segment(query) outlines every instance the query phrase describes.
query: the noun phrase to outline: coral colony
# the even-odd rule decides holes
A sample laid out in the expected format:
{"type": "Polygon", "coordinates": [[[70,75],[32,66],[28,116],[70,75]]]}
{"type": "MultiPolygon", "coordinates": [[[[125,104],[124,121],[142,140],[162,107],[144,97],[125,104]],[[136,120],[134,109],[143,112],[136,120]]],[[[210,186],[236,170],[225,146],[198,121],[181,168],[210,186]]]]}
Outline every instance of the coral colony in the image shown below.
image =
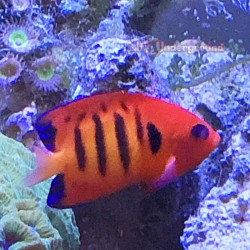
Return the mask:
{"type": "Polygon", "coordinates": [[[15,82],[19,77],[24,67],[24,64],[20,58],[19,60],[19,56],[11,53],[8,53],[7,55],[0,60],[0,84],[2,87],[15,82]]]}
{"type": "Polygon", "coordinates": [[[61,80],[61,76],[60,75],[56,73],[56,68],[58,64],[58,62],[51,56],[44,56],[44,57],[36,59],[32,64],[30,74],[31,80],[36,86],[44,91],[56,91],[59,84],[61,80]]]}
{"type": "Polygon", "coordinates": [[[32,27],[32,24],[26,21],[12,22],[6,21],[6,23],[1,25],[0,29],[1,35],[1,39],[5,46],[9,48],[12,51],[19,53],[28,53],[40,45],[39,37],[40,35],[39,30],[34,27],[32,27]]]}
{"type": "Polygon", "coordinates": [[[71,210],[65,211],[54,211],[45,207],[42,200],[45,199],[49,183],[45,183],[41,186],[33,190],[25,188],[20,189],[20,182],[24,176],[34,165],[34,157],[30,151],[21,144],[5,136],[0,133],[0,194],[0,249],[56,249],[78,249],[79,243],[79,232],[77,227],[71,210]]]}

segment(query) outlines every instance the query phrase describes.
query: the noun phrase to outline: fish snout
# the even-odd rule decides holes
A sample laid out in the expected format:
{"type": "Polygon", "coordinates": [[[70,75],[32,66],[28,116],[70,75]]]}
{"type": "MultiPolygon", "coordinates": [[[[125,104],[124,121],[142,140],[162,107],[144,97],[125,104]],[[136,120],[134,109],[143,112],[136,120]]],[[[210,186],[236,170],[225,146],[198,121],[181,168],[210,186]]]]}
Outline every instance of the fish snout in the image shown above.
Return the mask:
{"type": "Polygon", "coordinates": [[[224,135],[223,131],[219,130],[217,131],[216,132],[212,142],[213,146],[216,147],[220,144],[222,140],[224,135]]]}

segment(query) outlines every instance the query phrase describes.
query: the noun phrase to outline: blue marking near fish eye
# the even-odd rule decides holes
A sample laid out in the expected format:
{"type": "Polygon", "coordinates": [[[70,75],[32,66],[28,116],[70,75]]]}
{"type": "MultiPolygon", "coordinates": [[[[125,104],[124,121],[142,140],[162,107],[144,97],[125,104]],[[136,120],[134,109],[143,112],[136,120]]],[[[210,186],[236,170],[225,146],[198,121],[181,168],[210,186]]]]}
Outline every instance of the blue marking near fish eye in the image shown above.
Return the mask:
{"type": "Polygon", "coordinates": [[[198,124],[194,126],[193,125],[191,132],[192,136],[196,137],[194,138],[199,138],[203,140],[206,140],[209,136],[209,132],[208,128],[204,125],[202,124],[198,124]]]}

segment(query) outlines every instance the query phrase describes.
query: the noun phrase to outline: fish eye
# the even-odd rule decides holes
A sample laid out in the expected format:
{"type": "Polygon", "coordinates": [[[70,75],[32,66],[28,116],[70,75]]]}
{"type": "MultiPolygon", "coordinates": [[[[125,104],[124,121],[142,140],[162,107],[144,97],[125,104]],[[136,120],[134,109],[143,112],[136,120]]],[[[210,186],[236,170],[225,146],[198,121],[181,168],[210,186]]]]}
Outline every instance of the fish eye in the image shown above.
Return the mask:
{"type": "Polygon", "coordinates": [[[191,132],[192,136],[196,137],[194,138],[199,138],[203,140],[206,140],[209,136],[209,132],[208,128],[204,125],[202,124],[198,124],[194,126],[193,125],[191,132]]]}

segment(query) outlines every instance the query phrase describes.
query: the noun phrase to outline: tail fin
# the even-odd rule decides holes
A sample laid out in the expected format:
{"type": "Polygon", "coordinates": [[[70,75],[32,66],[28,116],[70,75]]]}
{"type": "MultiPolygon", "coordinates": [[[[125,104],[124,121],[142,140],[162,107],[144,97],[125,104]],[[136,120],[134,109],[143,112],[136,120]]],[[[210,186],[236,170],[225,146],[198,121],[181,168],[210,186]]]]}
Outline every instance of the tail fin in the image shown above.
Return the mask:
{"type": "Polygon", "coordinates": [[[35,147],[34,151],[36,155],[36,168],[25,178],[24,183],[25,186],[31,186],[41,182],[57,174],[62,172],[62,167],[64,166],[57,165],[55,154],[50,152],[46,152],[39,148],[40,147],[35,147]]]}

